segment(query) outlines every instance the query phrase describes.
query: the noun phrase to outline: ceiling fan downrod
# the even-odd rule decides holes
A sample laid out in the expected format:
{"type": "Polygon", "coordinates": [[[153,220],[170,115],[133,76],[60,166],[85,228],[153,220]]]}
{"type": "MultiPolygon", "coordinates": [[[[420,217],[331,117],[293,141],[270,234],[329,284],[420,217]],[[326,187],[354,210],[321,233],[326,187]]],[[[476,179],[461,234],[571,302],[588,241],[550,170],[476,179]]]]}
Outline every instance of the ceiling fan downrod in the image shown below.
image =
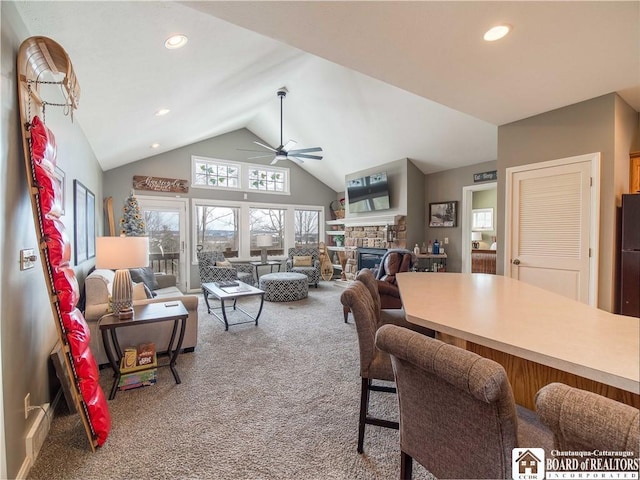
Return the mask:
{"type": "Polygon", "coordinates": [[[285,96],[286,98],[287,91],[284,87],[279,90],[278,90],[277,94],[280,98],[281,107],[280,124],[280,133],[281,131],[280,140],[280,149],[282,149],[284,144],[283,141],[283,100],[285,96]]]}

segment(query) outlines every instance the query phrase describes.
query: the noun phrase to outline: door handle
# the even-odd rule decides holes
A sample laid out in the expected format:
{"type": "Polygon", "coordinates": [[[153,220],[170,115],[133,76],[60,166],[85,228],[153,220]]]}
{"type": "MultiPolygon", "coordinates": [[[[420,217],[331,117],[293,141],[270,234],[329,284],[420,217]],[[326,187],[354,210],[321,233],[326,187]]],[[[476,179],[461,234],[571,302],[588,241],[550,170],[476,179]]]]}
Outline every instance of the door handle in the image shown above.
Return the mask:
{"type": "Polygon", "coordinates": [[[513,263],[511,264],[518,265],[521,263],[519,259],[517,259],[517,258],[513,260],[512,262],[513,263]]]}

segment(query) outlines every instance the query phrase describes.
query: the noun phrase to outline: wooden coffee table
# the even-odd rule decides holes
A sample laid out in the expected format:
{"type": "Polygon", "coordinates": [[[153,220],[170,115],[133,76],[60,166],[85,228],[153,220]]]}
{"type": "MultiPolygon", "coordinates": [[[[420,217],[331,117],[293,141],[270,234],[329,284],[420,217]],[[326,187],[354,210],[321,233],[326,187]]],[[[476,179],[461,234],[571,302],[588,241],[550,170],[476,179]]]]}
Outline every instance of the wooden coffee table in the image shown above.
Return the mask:
{"type": "Polygon", "coordinates": [[[207,306],[208,313],[211,314],[225,325],[225,331],[228,331],[229,325],[234,325],[255,322],[256,327],[264,304],[264,291],[240,281],[235,281],[231,283],[237,283],[237,286],[227,287],[220,286],[226,283],[232,282],[211,282],[202,284],[205,302],[207,306]],[[238,298],[255,296],[260,295],[260,305],[257,314],[253,316],[238,306],[237,303],[238,298]],[[233,310],[238,311],[247,316],[250,320],[229,324],[225,304],[227,300],[233,300],[233,310]],[[210,307],[209,300],[209,293],[220,300],[220,307],[210,307]],[[222,316],[218,315],[216,309],[221,310],[222,316]]]}

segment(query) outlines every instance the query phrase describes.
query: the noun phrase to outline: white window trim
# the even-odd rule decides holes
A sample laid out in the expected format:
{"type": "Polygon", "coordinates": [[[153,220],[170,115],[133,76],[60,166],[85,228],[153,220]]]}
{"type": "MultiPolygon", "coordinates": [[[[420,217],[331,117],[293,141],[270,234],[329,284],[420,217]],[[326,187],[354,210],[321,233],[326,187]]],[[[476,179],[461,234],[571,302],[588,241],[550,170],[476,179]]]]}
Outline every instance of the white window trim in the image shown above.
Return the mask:
{"type": "Polygon", "coordinates": [[[269,165],[246,163],[239,163],[223,159],[192,155],[191,172],[191,187],[197,189],[232,191],[238,191],[265,194],[286,195],[290,195],[290,169],[285,167],[277,167],[269,165]],[[204,185],[195,183],[196,175],[195,165],[197,161],[219,164],[238,168],[239,172],[239,187],[232,187],[213,185],[204,185]],[[284,175],[284,191],[274,191],[250,188],[249,173],[252,169],[266,170],[280,172],[284,175]]]}
{"type": "MultiPolygon", "coordinates": [[[[295,210],[314,210],[319,212],[319,230],[318,234],[319,242],[324,241],[325,210],[324,206],[312,205],[286,204],[253,202],[231,201],[191,198],[191,205],[192,222],[191,230],[195,229],[197,222],[195,221],[197,213],[196,206],[214,206],[240,209],[239,242],[239,257],[233,260],[240,262],[244,262],[258,260],[260,256],[248,256],[250,249],[250,237],[248,230],[250,219],[249,213],[251,208],[269,208],[285,210],[285,220],[286,224],[284,246],[284,257],[286,257],[288,249],[295,246],[295,230],[294,226],[295,220],[295,210]]],[[[192,257],[191,264],[198,265],[196,254],[197,250],[197,237],[193,231],[190,232],[192,257]]]]}

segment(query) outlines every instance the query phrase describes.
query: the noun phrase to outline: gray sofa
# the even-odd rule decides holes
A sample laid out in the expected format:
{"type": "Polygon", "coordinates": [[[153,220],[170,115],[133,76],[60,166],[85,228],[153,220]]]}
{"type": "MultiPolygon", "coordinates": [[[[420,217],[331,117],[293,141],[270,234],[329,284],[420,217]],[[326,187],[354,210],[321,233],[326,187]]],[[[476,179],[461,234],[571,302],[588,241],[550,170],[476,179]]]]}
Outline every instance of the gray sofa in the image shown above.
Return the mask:
{"type": "MultiPolygon", "coordinates": [[[[111,270],[95,269],[85,280],[85,318],[90,329],[91,338],[90,347],[96,360],[99,365],[107,364],[108,360],[104,351],[101,333],[98,326],[99,319],[108,313],[108,298],[115,273],[111,270]]],[[[186,351],[193,351],[197,343],[198,317],[198,297],[193,295],[184,295],[176,286],[176,279],[174,275],[166,274],[155,274],[155,278],[158,284],[158,288],[154,290],[156,297],[136,300],[134,295],[134,305],[164,302],[175,300],[181,300],[189,314],[187,325],[182,347],[186,351]]],[[[118,329],[118,338],[122,347],[135,346],[141,343],[154,342],[158,352],[166,351],[173,326],[173,322],[161,322],[118,329]]]]}

